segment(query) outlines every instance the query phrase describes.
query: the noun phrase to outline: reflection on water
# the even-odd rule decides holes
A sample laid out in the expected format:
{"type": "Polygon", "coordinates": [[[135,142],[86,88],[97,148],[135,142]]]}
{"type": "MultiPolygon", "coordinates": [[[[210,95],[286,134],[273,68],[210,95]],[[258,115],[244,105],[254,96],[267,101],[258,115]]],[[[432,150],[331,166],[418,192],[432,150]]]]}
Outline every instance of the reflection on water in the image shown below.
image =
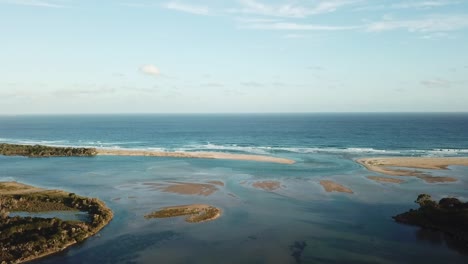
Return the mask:
{"type": "Polygon", "coordinates": [[[468,256],[468,244],[465,242],[457,239],[452,236],[440,231],[425,228],[421,228],[416,231],[416,236],[418,240],[422,241],[426,241],[434,245],[445,245],[461,254],[468,256]]]}
{"type": "Polygon", "coordinates": [[[8,215],[11,217],[19,216],[20,217],[27,217],[48,218],[58,218],[62,220],[69,221],[78,221],[87,222],[90,220],[89,216],[87,212],[71,211],[59,211],[37,212],[25,212],[19,211],[21,212],[12,212],[8,215]]]}

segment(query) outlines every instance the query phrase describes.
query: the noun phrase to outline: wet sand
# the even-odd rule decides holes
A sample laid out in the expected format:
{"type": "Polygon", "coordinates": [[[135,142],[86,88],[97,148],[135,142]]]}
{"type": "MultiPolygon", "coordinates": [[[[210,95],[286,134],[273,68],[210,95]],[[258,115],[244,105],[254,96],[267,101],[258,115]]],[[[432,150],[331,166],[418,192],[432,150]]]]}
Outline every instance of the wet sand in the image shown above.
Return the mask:
{"type": "Polygon", "coordinates": [[[324,180],[320,181],[321,186],[322,185],[326,192],[339,192],[353,194],[353,191],[350,189],[344,186],[333,181],[327,180],[324,180]]]}
{"type": "Polygon", "coordinates": [[[172,181],[170,182],[158,182],[160,183],[147,182],[142,184],[146,186],[150,186],[151,190],[173,193],[185,195],[195,195],[208,196],[214,193],[219,190],[217,186],[224,186],[224,183],[220,181],[210,181],[206,183],[179,182],[172,181]]]}
{"type": "Polygon", "coordinates": [[[296,162],[290,159],[268,156],[257,155],[243,154],[238,154],[215,152],[171,152],[157,151],[135,150],[113,149],[97,149],[97,155],[106,156],[142,156],[163,157],[186,158],[216,159],[237,160],[253,161],[262,162],[278,163],[283,164],[292,164],[296,162]]]}
{"type": "Polygon", "coordinates": [[[366,167],[368,170],[393,176],[398,176],[417,177],[429,183],[450,182],[454,182],[458,180],[451,177],[436,177],[415,169],[423,169],[438,170],[447,169],[450,165],[468,166],[468,158],[464,157],[460,158],[456,157],[385,157],[383,158],[366,158],[357,160],[357,162],[366,167]],[[391,168],[394,167],[410,168],[408,169],[391,168]]]}
{"type": "Polygon", "coordinates": [[[393,183],[400,184],[406,181],[404,181],[404,180],[392,178],[383,177],[373,176],[368,176],[367,178],[374,181],[378,182],[387,183],[393,183]]]}
{"type": "Polygon", "coordinates": [[[281,186],[280,182],[276,181],[257,181],[252,184],[253,187],[258,189],[262,189],[266,191],[273,191],[278,189],[282,187],[281,186]]]}

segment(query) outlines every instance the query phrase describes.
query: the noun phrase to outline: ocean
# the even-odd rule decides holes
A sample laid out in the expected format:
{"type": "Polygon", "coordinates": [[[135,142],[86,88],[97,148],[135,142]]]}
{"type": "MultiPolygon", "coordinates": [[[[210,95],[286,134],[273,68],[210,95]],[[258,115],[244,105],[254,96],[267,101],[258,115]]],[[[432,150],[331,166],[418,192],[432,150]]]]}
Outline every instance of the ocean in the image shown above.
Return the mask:
{"type": "Polygon", "coordinates": [[[455,177],[458,182],[430,184],[410,176],[401,184],[380,183],[369,180],[367,176],[379,176],[354,161],[359,158],[385,156],[468,156],[468,114],[442,113],[400,113],[346,114],[330,113],[326,114],[232,114],[109,115],[0,116],[0,142],[10,143],[168,151],[207,151],[277,156],[294,160],[295,164],[281,164],[250,161],[145,157],[101,156],[89,158],[33,158],[0,156],[0,181],[16,181],[46,188],[61,189],[82,195],[100,198],[114,211],[115,219],[97,235],[60,253],[31,263],[468,263],[468,252],[442,234],[394,222],[392,216],[418,206],[413,202],[419,193],[428,193],[437,199],[452,195],[468,202],[468,167],[452,166],[447,170],[436,171],[434,175],[455,177]],[[196,224],[186,223],[183,218],[145,220],[144,215],[165,206],[182,205],[195,203],[209,204],[222,209],[223,215],[214,221],[196,224]],[[173,182],[205,183],[211,181],[223,181],[216,192],[207,196],[168,193],[149,187],[153,184],[173,182]],[[353,194],[324,192],[320,180],[333,180],[353,190],[353,194]],[[272,192],[254,188],[252,184],[258,181],[279,181],[282,187],[272,192]]]}

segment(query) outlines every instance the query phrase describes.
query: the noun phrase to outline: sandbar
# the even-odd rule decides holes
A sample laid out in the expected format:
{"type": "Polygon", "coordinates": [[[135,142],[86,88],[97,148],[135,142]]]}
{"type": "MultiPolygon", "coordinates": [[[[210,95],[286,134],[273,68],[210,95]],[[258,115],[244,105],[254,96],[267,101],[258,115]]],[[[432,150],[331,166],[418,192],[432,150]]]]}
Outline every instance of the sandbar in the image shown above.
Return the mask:
{"type": "Polygon", "coordinates": [[[186,158],[216,159],[235,160],[255,161],[260,162],[265,162],[285,164],[292,164],[296,162],[290,159],[268,156],[261,155],[239,154],[216,152],[176,152],[156,151],[142,150],[108,149],[96,149],[97,155],[106,156],[140,156],[163,157],[186,158]]]}
{"type": "Polygon", "coordinates": [[[185,205],[177,206],[165,207],[158,211],[153,212],[144,216],[148,219],[155,218],[168,218],[182,216],[188,216],[185,218],[185,222],[196,223],[215,220],[221,216],[221,209],[205,204],[193,204],[189,205],[185,205]]]}
{"type": "Polygon", "coordinates": [[[322,185],[326,192],[339,192],[353,194],[353,191],[350,189],[344,186],[333,181],[327,180],[324,180],[320,181],[321,186],[322,185]]]}
{"type": "Polygon", "coordinates": [[[147,182],[142,184],[146,186],[150,186],[151,190],[173,193],[185,195],[195,195],[208,196],[219,190],[218,189],[218,186],[224,186],[224,183],[220,181],[212,181],[205,183],[199,183],[183,182],[172,181],[168,182],[158,182],[160,183],[147,182]]]}
{"type": "Polygon", "coordinates": [[[262,189],[268,191],[273,191],[278,189],[282,187],[281,186],[280,182],[276,181],[257,181],[252,184],[252,186],[258,189],[262,189]]]}
{"type": "Polygon", "coordinates": [[[400,184],[404,182],[404,180],[392,178],[384,177],[372,176],[368,176],[367,178],[374,181],[378,182],[387,183],[395,183],[400,184]]]}
{"type": "Polygon", "coordinates": [[[381,157],[379,158],[368,158],[358,159],[357,162],[364,166],[369,170],[380,173],[395,176],[403,176],[416,177],[430,183],[445,182],[454,182],[458,180],[451,177],[436,177],[415,169],[423,169],[438,170],[447,169],[450,165],[468,166],[468,157],[381,157]],[[407,169],[391,168],[393,167],[398,167],[411,168],[407,169]]]}

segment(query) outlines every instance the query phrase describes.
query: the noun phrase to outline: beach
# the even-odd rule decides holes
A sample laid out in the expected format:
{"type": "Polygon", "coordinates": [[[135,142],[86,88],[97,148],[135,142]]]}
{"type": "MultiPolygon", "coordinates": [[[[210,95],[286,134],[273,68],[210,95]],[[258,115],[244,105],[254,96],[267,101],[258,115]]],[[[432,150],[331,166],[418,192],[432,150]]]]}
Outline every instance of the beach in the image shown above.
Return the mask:
{"type": "Polygon", "coordinates": [[[282,164],[293,164],[296,162],[294,160],[270,156],[259,155],[243,154],[226,153],[218,152],[170,152],[162,151],[140,150],[109,149],[97,149],[97,155],[106,156],[141,156],[162,157],[185,158],[215,159],[236,160],[252,161],[261,162],[277,163],[282,164]]]}

